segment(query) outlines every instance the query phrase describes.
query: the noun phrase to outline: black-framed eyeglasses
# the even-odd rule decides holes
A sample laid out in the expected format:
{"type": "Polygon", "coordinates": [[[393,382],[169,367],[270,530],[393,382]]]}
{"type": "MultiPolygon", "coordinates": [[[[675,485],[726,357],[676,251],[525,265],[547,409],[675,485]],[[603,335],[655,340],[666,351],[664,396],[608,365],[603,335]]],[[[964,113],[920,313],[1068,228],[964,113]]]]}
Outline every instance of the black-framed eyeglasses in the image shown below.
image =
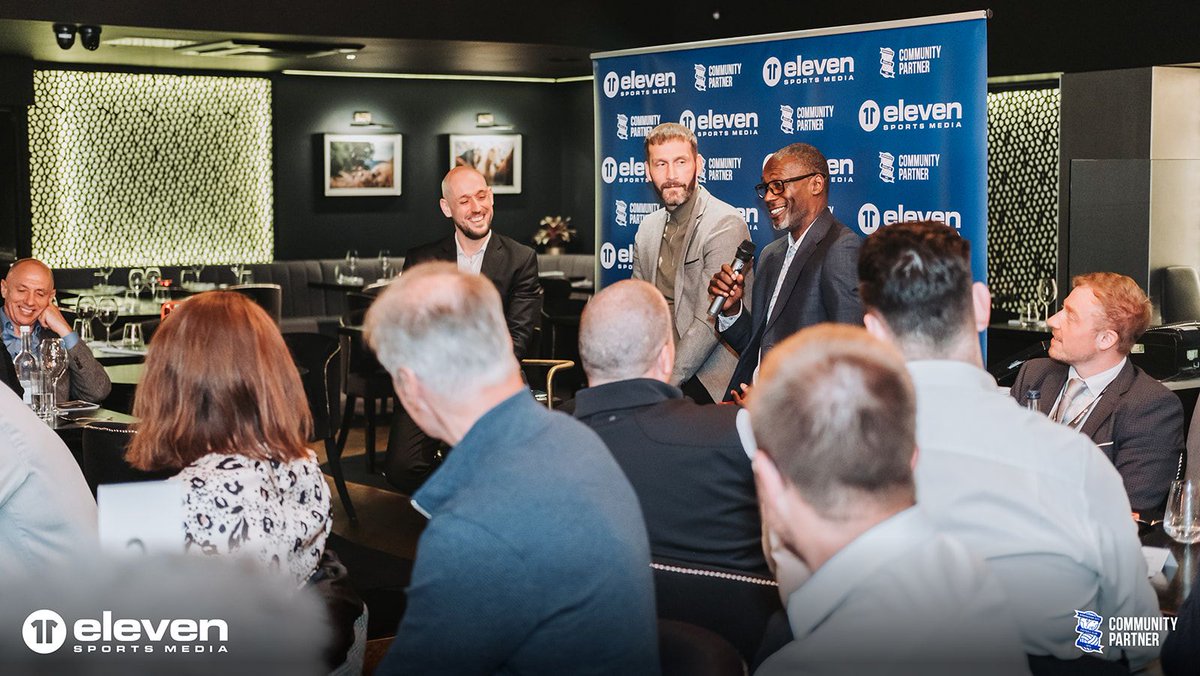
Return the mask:
{"type": "Polygon", "coordinates": [[[785,184],[806,179],[818,175],[822,175],[822,172],[812,172],[804,175],[784,179],[780,179],[762,183],[756,185],[755,190],[759,198],[765,198],[768,190],[775,195],[779,195],[783,194],[785,184]]]}

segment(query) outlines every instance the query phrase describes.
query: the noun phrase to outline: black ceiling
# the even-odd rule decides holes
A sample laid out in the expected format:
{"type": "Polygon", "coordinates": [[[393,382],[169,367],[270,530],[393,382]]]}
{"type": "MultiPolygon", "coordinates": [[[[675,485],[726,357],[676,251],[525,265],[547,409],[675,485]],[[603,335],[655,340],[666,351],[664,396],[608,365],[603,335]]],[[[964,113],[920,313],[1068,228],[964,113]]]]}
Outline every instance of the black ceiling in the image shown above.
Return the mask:
{"type": "MultiPolygon", "coordinates": [[[[559,77],[590,74],[589,52],[900,19],[982,9],[982,3],[957,0],[917,0],[882,2],[828,2],[700,0],[669,5],[628,0],[537,0],[507,3],[464,0],[341,2],[326,0],[210,0],[186,3],[177,0],[3,0],[0,4],[0,52],[28,56],[40,61],[227,70],[273,71],[288,68],[331,70],[520,75],[559,77]],[[162,49],[104,46],[92,53],[77,46],[64,52],[55,45],[50,25],[55,21],[102,25],[104,39],[127,36],[180,38],[206,41],[231,38],[342,40],[367,45],[354,62],[338,56],[303,59],[187,57],[162,49]]],[[[989,74],[994,76],[1200,62],[1200,3],[1163,1],[1140,3],[994,0],[989,25],[989,74]]]]}

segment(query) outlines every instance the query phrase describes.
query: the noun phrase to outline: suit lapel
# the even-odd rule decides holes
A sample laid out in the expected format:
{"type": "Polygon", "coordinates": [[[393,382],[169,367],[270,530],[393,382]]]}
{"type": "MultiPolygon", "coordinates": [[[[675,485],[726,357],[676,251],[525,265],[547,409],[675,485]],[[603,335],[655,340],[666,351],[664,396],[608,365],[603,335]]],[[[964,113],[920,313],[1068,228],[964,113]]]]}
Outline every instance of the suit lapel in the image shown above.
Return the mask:
{"type": "Polygon", "coordinates": [[[773,310],[764,330],[769,330],[782,313],[783,308],[790,297],[807,262],[811,257],[816,248],[828,233],[832,224],[832,217],[826,208],[824,213],[812,224],[795,254],[781,288],[773,310]]]}
{"type": "Polygon", "coordinates": [[[507,248],[499,234],[493,232],[485,250],[480,272],[485,277],[492,281],[502,295],[507,291],[504,282],[504,275],[507,253],[507,248]]]}
{"type": "Polygon", "coordinates": [[[1134,382],[1135,376],[1133,363],[1127,359],[1124,366],[1113,381],[1109,384],[1089,415],[1081,429],[1083,434],[1091,438],[1110,416],[1121,399],[1134,382]]]}
{"type": "Polygon", "coordinates": [[[1039,385],[1041,396],[1039,402],[1039,410],[1044,414],[1049,416],[1067,378],[1068,367],[1058,362],[1051,362],[1050,367],[1039,385]]]}
{"type": "MultiPolygon", "coordinates": [[[[683,303],[679,302],[685,289],[689,288],[685,276],[686,262],[690,260],[692,256],[691,248],[693,242],[697,241],[697,234],[700,229],[705,210],[708,204],[708,193],[702,187],[698,187],[697,201],[695,207],[695,213],[685,235],[675,275],[675,302],[674,306],[677,323],[681,314],[691,314],[692,308],[685,308],[683,303]]],[[[661,233],[658,240],[661,244],[661,233]]]]}

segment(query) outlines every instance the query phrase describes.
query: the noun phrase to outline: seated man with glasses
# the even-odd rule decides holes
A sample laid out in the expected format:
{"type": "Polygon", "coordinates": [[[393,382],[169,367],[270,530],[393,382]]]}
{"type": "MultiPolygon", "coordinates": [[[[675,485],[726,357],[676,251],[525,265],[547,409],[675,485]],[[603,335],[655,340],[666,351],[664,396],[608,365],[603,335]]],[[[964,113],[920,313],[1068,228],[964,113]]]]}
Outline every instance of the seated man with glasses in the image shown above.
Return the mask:
{"type": "Polygon", "coordinates": [[[754,381],[762,357],[776,344],[806,326],[824,322],[863,323],[863,308],[858,294],[857,261],[861,238],[834,218],[828,207],[829,164],[823,154],[810,144],[794,143],[775,152],[762,168],[763,182],[754,187],[764,201],[774,230],[788,232],[788,237],[780,238],[765,247],[755,270],[750,309],[743,307],[744,275],[734,273],[727,264],[711,280],[708,293],[727,297],[717,324],[722,337],[740,356],[725,398],[740,401],[742,391],[754,381]]]}

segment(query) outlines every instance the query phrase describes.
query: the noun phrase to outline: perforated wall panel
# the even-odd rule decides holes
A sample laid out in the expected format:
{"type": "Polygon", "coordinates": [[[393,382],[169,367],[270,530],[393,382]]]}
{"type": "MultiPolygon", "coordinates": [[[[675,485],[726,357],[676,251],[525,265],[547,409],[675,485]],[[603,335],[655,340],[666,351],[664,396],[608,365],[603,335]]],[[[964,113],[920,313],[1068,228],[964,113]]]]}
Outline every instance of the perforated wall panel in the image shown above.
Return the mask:
{"type": "Polygon", "coordinates": [[[118,266],[153,264],[170,265],[197,262],[270,262],[273,251],[273,210],[270,81],[264,78],[37,70],[34,77],[35,104],[29,108],[30,179],[33,254],[54,267],[95,267],[106,260],[118,266]]]}

